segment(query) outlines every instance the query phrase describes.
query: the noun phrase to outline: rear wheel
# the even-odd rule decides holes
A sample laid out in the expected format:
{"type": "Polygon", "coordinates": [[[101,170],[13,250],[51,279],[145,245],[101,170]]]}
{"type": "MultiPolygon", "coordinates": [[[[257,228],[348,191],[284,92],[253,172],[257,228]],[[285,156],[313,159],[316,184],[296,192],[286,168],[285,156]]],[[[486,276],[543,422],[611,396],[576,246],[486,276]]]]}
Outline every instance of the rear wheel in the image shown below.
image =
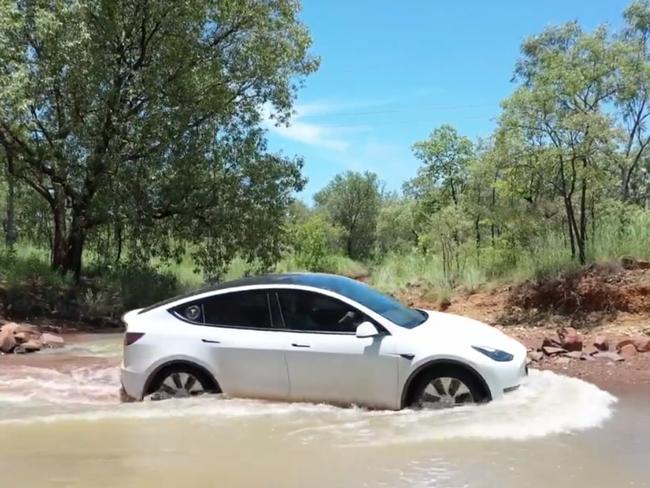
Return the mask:
{"type": "Polygon", "coordinates": [[[177,365],[168,367],[159,372],[149,388],[149,399],[154,400],[162,400],[172,398],[183,398],[194,397],[210,393],[217,393],[218,391],[214,381],[205,373],[198,369],[183,365],[177,365]]]}
{"type": "Polygon", "coordinates": [[[442,409],[485,402],[485,395],[480,385],[473,375],[460,368],[454,367],[442,367],[426,371],[422,374],[415,385],[410,406],[419,409],[442,409]]]}

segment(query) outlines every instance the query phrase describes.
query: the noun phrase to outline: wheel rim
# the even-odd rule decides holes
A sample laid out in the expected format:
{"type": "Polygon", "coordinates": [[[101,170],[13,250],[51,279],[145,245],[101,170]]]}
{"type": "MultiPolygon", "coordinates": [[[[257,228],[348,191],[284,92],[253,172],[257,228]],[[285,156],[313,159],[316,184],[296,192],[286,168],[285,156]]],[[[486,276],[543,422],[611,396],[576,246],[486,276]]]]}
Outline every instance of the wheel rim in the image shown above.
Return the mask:
{"type": "Polygon", "coordinates": [[[191,373],[181,372],[173,372],[165,378],[156,392],[156,396],[161,397],[184,398],[192,396],[196,396],[205,393],[206,391],[198,378],[191,373]]]}
{"type": "Polygon", "coordinates": [[[468,386],[459,379],[451,377],[440,377],[432,380],[423,391],[418,403],[419,408],[436,409],[449,408],[457,406],[466,405],[475,403],[475,400],[468,386]]]}

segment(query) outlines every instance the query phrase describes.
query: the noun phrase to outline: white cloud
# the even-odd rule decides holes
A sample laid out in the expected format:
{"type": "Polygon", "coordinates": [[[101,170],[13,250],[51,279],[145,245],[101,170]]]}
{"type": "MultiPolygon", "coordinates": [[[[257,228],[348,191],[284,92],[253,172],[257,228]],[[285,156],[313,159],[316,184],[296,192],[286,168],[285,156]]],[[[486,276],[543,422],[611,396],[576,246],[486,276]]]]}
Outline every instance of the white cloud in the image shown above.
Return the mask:
{"type": "Polygon", "coordinates": [[[337,151],[344,151],[349,148],[350,143],[339,136],[337,132],[315,123],[302,122],[298,120],[294,120],[289,126],[275,126],[274,124],[268,129],[282,137],[303,143],[337,151]]]}
{"type": "Polygon", "coordinates": [[[262,112],[265,127],[271,132],[281,137],[308,145],[327,149],[339,152],[345,152],[350,148],[351,143],[346,136],[352,133],[368,130],[368,127],[359,125],[332,125],[306,120],[304,119],[333,113],[341,109],[342,105],[325,102],[311,102],[313,103],[297,104],[294,108],[294,114],[288,125],[281,124],[277,125],[272,116],[271,108],[267,106],[263,107],[262,112]]]}

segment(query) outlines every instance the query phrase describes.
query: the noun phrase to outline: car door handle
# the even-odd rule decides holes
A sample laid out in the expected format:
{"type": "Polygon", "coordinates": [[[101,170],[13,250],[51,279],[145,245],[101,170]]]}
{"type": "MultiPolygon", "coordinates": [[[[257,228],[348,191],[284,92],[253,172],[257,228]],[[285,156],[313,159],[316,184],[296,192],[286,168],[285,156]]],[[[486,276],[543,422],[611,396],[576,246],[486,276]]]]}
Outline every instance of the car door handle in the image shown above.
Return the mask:
{"type": "Polygon", "coordinates": [[[220,344],[221,342],[217,340],[202,339],[202,342],[210,344],[220,344]]]}
{"type": "Polygon", "coordinates": [[[303,348],[309,348],[312,346],[305,344],[291,343],[292,347],[303,348]]]}

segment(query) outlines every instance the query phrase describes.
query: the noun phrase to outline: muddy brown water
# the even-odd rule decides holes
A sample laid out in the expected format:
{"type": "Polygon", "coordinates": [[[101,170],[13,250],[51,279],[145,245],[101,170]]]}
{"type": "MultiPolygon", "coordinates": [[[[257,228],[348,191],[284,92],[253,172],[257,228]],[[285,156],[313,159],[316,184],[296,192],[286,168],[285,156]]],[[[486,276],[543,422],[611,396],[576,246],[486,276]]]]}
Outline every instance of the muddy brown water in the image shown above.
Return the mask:
{"type": "Polygon", "coordinates": [[[633,389],[623,392],[606,392],[588,383],[549,372],[533,371],[526,385],[508,397],[485,406],[462,408],[444,412],[390,412],[307,404],[290,404],[217,398],[123,404],[118,401],[120,337],[116,335],[78,337],[64,349],[26,357],[0,357],[0,487],[159,487],[181,485],[187,487],[237,486],[291,487],[424,486],[441,487],[650,487],[650,391],[633,389]]]}

